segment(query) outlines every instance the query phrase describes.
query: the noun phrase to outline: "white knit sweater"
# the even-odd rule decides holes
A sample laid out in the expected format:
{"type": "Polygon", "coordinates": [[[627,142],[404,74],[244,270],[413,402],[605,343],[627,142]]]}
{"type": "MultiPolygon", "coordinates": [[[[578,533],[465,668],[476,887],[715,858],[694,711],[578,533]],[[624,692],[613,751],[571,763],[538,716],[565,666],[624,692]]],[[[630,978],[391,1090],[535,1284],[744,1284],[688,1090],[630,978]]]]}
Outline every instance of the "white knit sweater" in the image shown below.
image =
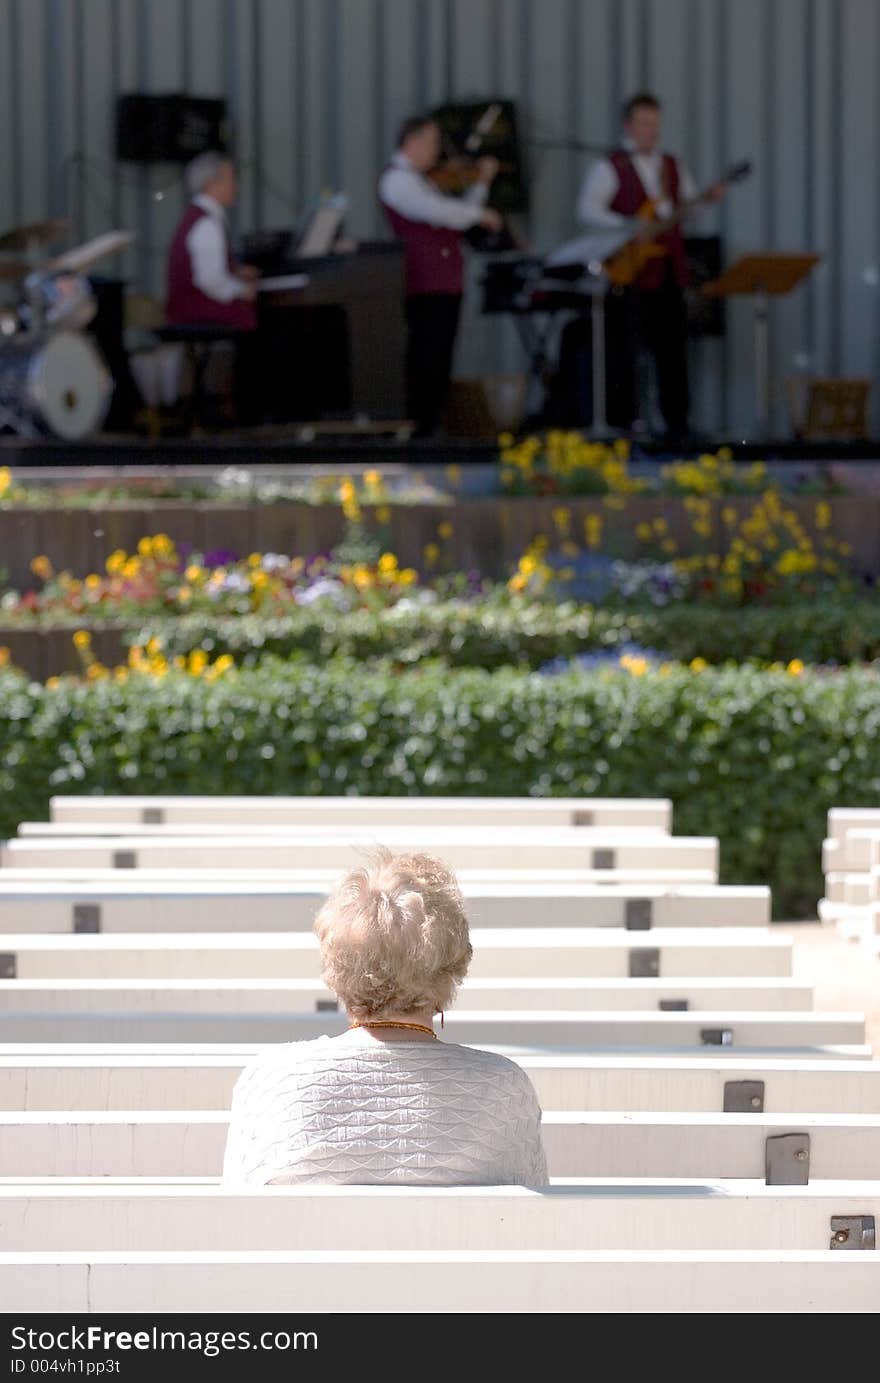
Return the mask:
{"type": "Polygon", "coordinates": [[[323,1183],[389,1185],[546,1185],[548,1178],[540,1130],[541,1111],[532,1084],[520,1066],[500,1055],[446,1042],[397,1041],[365,1045],[361,1036],[349,1035],[274,1046],[261,1051],[242,1073],[235,1085],[223,1174],[224,1184],[282,1184],[323,1183]]]}

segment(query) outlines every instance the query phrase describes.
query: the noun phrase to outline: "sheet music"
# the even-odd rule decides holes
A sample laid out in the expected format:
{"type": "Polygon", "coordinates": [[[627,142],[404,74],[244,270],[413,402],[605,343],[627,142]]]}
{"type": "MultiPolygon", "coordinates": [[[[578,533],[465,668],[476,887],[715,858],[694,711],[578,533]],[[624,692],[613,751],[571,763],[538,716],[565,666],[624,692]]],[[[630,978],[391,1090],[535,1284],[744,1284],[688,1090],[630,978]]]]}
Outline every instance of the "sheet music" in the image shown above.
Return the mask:
{"type": "Polygon", "coordinates": [[[261,278],[257,282],[257,292],[284,290],[301,288],[309,284],[309,276],[304,274],[291,274],[278,276],[261,278]]]}
{"type": "MultiPolygon", "coordinates": [[[[622,228],[602,228],[596,227],[556,248],[546,256],[545,261],[548,265],[563,265],[577,263],[587,264],[593,261],[603,261],[611,256],[632,238],[633,229],[628,225],[622,228]]],[[[635,222],[636,230],[643,223],[635,222]]]]}

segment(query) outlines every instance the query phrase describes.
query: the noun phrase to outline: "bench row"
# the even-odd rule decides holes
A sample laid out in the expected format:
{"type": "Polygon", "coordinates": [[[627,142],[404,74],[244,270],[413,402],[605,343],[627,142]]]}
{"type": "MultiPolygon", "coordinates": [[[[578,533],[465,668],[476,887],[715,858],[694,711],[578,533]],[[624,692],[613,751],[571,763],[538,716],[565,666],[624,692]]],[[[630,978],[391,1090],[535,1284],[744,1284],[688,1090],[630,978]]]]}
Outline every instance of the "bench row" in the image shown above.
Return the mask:
{"type": "Polygon", "coordinates": [[[518,1187],[451,1188],[318,1186],[227,1189],[215,1183],[78,1181],[60,1178],[44,1182],[0,1182],[0,1228],[4,1250],[18,1252],[183,1250],[440,1249],[779,1249],[867,1248],[880,1215],[880,1182],[815,1182],[805,1187],[776,1187],[745,1179],[710,1182],[692,1180],[624,1182],[623,1178],[557,1183],[539,1192],[518,1187]]]}
{"type": "Polygon", "coordinates": [[[679,877],[686,882],[716,881],[718,865],[718,841],[714,838],[670,837],[658,831],[594,831],[589,828],[468,828],[434,827],[422,831],[417,827],[341,828],[336,832],[312,833],[301,827],[286,833],[263,831],[257,834],[230,833],[183,836],[155,834],[60,838],[23,835],[0,846],[0,867],[54,868],[76,866],[122,869],[153,867],[190,868],[304,868],[340,871],[363,864],[363,852],[380,842],[396,851],[418,850],[439,853],[454,869],[490,868],[516,872],[531,869],[576,869],[584,873],[615,874],[620,871],[639,871],[647,878],[679,877]]]}
{"type": "MultiPolygon", "coordinates": [[[[197,980],[140,978],[130,979],[10,979],[0,979],[0,1016],[43,1013],[99,1013],[208,1015],[233,1022],[244,1017],[328,1012],[339,1009],[335,995],[318,980],[262,978],[197,980]]],[[[512,1013],[535,1010],[672,1011],[723,1010],[804,1013],[813,1008],[813,988],[793,979],[734,978],[729,980],[672,978],[580,979],[564,976],[541,978],[466,978],[455,997],[454,1012],[503,1010],[512,1013]]]]}
{"type": "Polygon", "coordinates": [[[155,1254],[78,1252],[66,1254],[0,1254],[0,1296],[6,1312],[29,1312],[37,1302],[43,1312],[86,1313],[140,1312],[289,1313],[292,1301],[299,1312],[351,1312],[353,1302],[364,1313],[717,1313],[874,1313],[880,1294],[880,1254],[815,1250],[543,1251],[506,1249],[493,1251],[291,1251],[155,1254]]]}
{"type": "MultiPolygon", "coordinates": [[[[59,871],[15,870],[0,871],[0,933],[238,931],[245,915],[254,931],[308,931],[334,880],[329,875],[305,871],[270,878],[220,872],[206,877],[193,871],[101,871],[78,878],[59,877],[59,871]]],[[[711,883],[623,884],[611,877],[604,885],[560,878],[515,880],[501,871],[496,879],[459,876],[472,928],[585,926],[620,928],[633,931],[675,927],[766,926],[770,920],[770,894],[767,888],[720,886],[711,883]]]]}
{"type": "MultiPolygon", "coordinates": [[[[470,929],[474,953],[469,969],[469,979],[552,979],[560,974],[578,980],[666,977],[686,978],[790,978],[792,970],[792,942],[788,936],[747,928],[653,928],[650,937],[619,928],[549,928],[470,929]]],[[[318,943],[310,932],[287,934],[250,932],[66,934],[5,933],[0,941],[0,979],[78,979],[246,980],[271,976],[279,980],[318,981],[320,970],[318,943]]],[[[250,911],[236,915],[238,927],[250,911]]]]}
{"type": "Polygon", "coordinates": [[[49,803],[51,820],[58,823],[163,824],[232,824],[240,827],[284,825],[352,825],[364,821],[371,825],[407,824],[415,821],[424,826],[436,824],[470,825],[639,826],[672,830],[672,803],[667,799],[483,797],[453,797],[141,796],[54,796],[49,803]]]}
{"type": "MultiPolygon", "coordinates": [[[[821,1180],[872,1180],[880,1167],[880,1115],[794,1113],[790,1115],[583,1111],[545,1111],[542,1129],[550,1177],[651,1177],[766,1178],[777,1184],[806,1184],[812,1176],[821,1180]]],[[[5,1176],[30,1178],[59,1176],[172,1177],[218,1177],[221,1173],[229,1119],[227,1111],[146,1111],[80,1111],[0,1112],[0,1164],[5,1176]]]]}
{"type": "MultiPolygon", "coordinates": [[[[715,1049],[712,1055],[631,1057],[518,1054],[513,1057],[527,1072],[543,1108],[557,1110],[782,1113],[805,1111],[880,1115],[880,1062],[755,1058],[747,1061],[715,1049]]],[[[126,1048],[90,1050],[87,1054],[63,1051],[24,1051],[9,1045],[0,1049],[0,1109],[9,1111],[142,1110],[229,1109],[233,1086],[250,1054],[242,1049],[218,1050],[208,1047],[158,1047],[148,1052],[126,1048]]]]}
{"type": "MultiPolygon", "coordinates": [[[[865,1045],[865,1016],[855,1013],[796,1013],[724,1010],[680,1011],[585,1011],[557,1010],[499,1011],[453,1010],[445,1019],[446,1040],[477,1046],[508,1046],[521,1049],[566,1048],[577,1050],[658,1048],[663,1050],[732,1048],[737,1050],[790,1051],[838,1056],[871,1055],[865,1045]]],[[[264,1043],[307,1040],[344,1031],[349,1019],[342,1012],[298,1013],[283,1007],[276,1012],[195,1012],[184,1008],[158,1011],[152,997],[160,992],[150,986],[138,992],[145,1005],[152,1003],[153,1011],[125,1007],[134,989],[118,987],[105,992],[99,1008],[64,1011],[61,992],[47,986],[42,1009],[11,1011],[7,1001],[0,1010],[0,1042],[61,1043],[225,1042],[264,1043]]]]}

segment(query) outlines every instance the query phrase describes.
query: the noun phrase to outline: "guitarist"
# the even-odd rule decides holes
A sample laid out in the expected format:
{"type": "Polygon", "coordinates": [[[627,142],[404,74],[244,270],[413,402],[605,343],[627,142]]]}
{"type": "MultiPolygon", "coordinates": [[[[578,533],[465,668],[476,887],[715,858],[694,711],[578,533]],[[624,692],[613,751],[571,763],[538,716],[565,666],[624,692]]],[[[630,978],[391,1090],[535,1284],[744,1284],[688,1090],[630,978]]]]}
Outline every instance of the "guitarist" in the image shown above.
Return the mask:
{"type": "MultiPolygon", "coordinates": [[[[677,225],[653,242],[663,247],[665,255],[649,260],[630,287],[612,288],[606,299],[607,376],[608,382],[607,414],[610,425],[628,431],[639,414],[636,360],[640,347],[648,350],[655,360],[660,408],[671,444],[688,437],[687,325],[684,292],[689,278],[681,225],[677,225]]],[[[619,226],[625,239],[652,240],[648,225],[635,220],[646,202],[654,202],[654,219],[666,219],[683,202],[697,198],[697,188],[688,170],[673,155],[660,151],[661,105],[657,98],[646,91],[632,96],[623,106],[623,137],[620,146],[590,167],[578,201],[578,220],[590,229],[608,232],[619,226]]],[[[724,194],[722,185],[715,185],[702,195],[703,201],[718,202],[724,194]]]]}

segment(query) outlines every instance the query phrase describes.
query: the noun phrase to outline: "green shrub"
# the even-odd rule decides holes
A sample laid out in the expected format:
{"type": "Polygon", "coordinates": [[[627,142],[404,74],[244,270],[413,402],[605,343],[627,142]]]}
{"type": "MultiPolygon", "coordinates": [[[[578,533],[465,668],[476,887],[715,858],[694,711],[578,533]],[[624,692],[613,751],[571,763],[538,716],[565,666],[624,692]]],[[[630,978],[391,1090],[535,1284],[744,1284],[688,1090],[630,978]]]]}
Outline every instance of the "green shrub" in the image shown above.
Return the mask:
{"type": "Polygon", "coordinates": [[[441,602],[431,605],[406,605],[380,612],[361,610],[343,614],[325,606],[304,607],[283,618],[186,616],[169,621],[151,620],[131,632],[133,642],[144,643],[156,633],[171,656],[200,646],[213,653],[230,652],[238,662],[252,665],[270,653],[286,659],[299,652],[319,661],[341,655],[366,659],[385,656],[407,666],[429,658],[442,658],[449,666],[491,669],[506,665],[536,668],[555,657],[630,644],[655,649],[670,660],[688,662],[698,656],[713,664],[728,661],[788,662],[796,658],[806,663],[870,661],[880,658],[880,601],[831,600],[781,609],[720,610],[684,605],[625,611],[563,603],[524,602],[441,602]]]}
{"type": "Polygon", "coordinates": [[[712,670],[697,674],[679,668],[638,677],[616,671],[544,677],[515,671],[451,670],[434,663],[409,671],[339,659],[323,667],[267,661],[257,669],[227,675],[211,684],[179,674],[86,684],[69,681],[50,691],[9,671],[0,672],[0,830],[12,832],[20,820],[45,817],[51,793],[429,794],[667,796],[674,801],[676,832],[720,836],[723,880],[768,883],[774,887],[778,916],[810,915],[821,892],[820,849],[830,805],[880,805],[880,681],[870,669],[797,677],[749,668],[712,670]]]}

